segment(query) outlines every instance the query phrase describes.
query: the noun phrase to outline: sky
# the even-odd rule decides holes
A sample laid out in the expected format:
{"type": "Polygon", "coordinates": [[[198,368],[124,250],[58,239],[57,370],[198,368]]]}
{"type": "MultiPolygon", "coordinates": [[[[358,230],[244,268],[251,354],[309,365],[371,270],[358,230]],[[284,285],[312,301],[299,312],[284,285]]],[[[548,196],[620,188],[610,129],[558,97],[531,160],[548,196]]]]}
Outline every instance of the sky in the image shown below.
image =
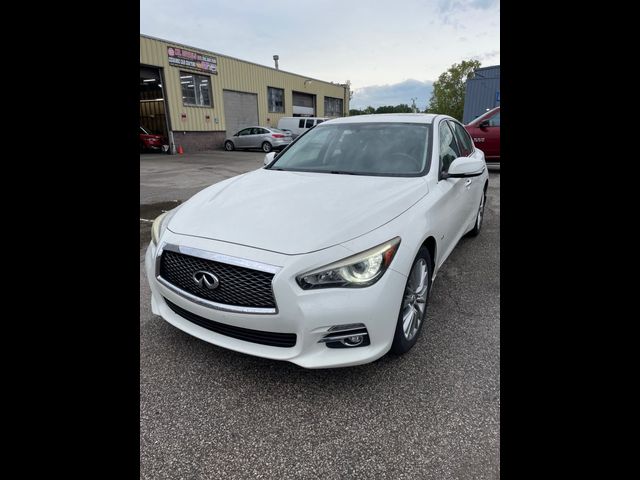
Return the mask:
{"type": "Polygon", "coordinates": [[[322,80],[344,83],[349,79],[353,93],[349,108],[361,108],[409,103],[415,98],[417,107],[424,111],[431,95],[433,82],[452,65],[463,60],[478,59],[483,66],[500,65],[499,0],[317,0],[313,2],[296,0],[263,1],[185,0],[140,0],[140,33],[176,42],[268,66],[274,67],[273,54],[279,55],[279,69],[322,80]]]}

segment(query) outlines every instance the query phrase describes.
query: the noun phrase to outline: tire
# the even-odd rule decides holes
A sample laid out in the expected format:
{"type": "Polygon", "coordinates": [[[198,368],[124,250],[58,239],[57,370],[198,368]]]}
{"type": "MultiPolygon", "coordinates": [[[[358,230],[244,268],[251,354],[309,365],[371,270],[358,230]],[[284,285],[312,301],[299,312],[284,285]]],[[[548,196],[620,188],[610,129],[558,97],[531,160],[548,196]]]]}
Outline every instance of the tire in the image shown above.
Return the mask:
{"type": "Polygon", "coordinates": [[[421,247],[412,265],[403,294],[391,351],[396,354],[403,354],[410,350],[416,343],[423,326],[426,316],[433,272],[433,263],[429,252],[426,247],[421,247]]]}
{"type": "Polygon", "coordinates": [[[271,144],[270,143],[265,141],[262,145],[262,150],[266,153],[267,153],[271,152],[273,148],[271,144]]]}
{"type": "Polygon", "coordinates": [[[232,151],[235,149],[234,144],[230,141],[226,141],[224,144],[225,150],[228,151],[232,151]]]}
{"type": "Polygon", "coordinates": [[[467,235],[471,237],[475,237],[479,234],[481,229],[484,216],[484,212],[486,201],[486,190],[484,190],[482,195],[480,204],[475,221],[474,226],[468,233],[467,235]]]}

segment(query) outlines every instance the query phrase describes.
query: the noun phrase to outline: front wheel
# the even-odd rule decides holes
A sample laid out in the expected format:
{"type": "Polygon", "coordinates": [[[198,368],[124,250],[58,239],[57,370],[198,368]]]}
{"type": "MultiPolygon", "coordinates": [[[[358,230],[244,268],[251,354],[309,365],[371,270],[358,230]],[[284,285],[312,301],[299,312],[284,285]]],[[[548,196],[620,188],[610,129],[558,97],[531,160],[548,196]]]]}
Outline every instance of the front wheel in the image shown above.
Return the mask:
{"type": "Polygon", "coordinates": [[[273,147],[272,146],[269,142],[264,142],[262,145],[262,150],[266,153],[272,152],[271,151],[273,147]]]}
{"type": "Polygon", "coordinates": [[[431,257],[427,248],[421,247],[410,271],[404,291],[391,350],[397,354],[403,354],[410,350],[415,344],[424,322],[426,315],[429,294],[431,283],[433,266],[431,257]]]}
{"type": "Polygon", "coordinates": [[[230,141],[226,141],[224,145],[225,149],[225,150],[229,151],[233,151],[234,149],[234,144],[230,141]]]}

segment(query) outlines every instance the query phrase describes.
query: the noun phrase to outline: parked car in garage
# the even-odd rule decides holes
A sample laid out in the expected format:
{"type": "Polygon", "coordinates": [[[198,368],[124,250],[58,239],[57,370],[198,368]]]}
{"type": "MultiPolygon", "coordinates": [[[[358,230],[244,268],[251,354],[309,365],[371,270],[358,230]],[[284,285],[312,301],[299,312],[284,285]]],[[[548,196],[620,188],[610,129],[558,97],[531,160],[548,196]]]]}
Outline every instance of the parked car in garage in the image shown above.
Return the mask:
{"type": "Polygon", "coordinates": [[[500,107],[495,107],[466,125],[465,127],[473,139],[475,146],[484,152],[487,164],[500,164],[500,107]]]}
{"type": "Polygon", "coordinates": [[[449,116],[432,114],[378,114],[333,119],[316,126],[282,152],[265,154],[264,167],[223,181],[202,190],[186,202],[157,218],[152,225],[152,238],[145,255],[145,267],[152,294],[151,310],[174,326],[204,341],[243,353],[295,363],[306,368],[343,367],[371,362],[391,351],[401,354],[414,347],[427,316],[430,287],[439,269],[464,235],[476,236],[481,232],[488,180],[484,154],[476,148],[462,124],[449,116]]]}
{"type": "Polygon", "coordinates": [[[265,152],[269,152],[272,150],[280,150],[290,144],[292,140],[292,136],[291,132],[286,132],[275,128],[256,126],[252,126],[243,129],[231,136],[226,138],[224,143],[224,147],[227,151],[231,151],[235,149],[253,149],[257,148],[261,149],[265,152]]]}
{"type": "Polygon", "coordinates": [[[168,142],[166,138],[162,135],[154,134],[147,129],[142,126],[140,126],[139,140],[140,144],[140,151],[160,151],[164,152],[168,151],[168,142]]]}

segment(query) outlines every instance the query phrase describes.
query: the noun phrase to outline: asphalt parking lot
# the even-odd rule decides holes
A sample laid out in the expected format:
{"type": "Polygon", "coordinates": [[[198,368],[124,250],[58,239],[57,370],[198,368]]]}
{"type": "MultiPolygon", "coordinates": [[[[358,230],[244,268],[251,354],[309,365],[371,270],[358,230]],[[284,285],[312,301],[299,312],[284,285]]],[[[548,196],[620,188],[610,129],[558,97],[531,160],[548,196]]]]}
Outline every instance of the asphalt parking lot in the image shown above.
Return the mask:
{"type": "Polygon", "coordinates": [[[282,478],[499,479],[500,407],[500,172],[491,170],[483,230],[477,238],[462,240],[441,269],[432,290],[427,319],[416,347],[402,357],[388,355],[372,364],[337,370],[305,370],[293,364],[254,357],[225,350],[187,335],[150,312],[150,293],[144,271],[144,252],[149,240],[150,219],[212,183],[262,166],[263,152],[214,152],[178,156],[146,154],[140,156],[141,245],[140,249],[140,477],[146,479],[282,478]]]}

